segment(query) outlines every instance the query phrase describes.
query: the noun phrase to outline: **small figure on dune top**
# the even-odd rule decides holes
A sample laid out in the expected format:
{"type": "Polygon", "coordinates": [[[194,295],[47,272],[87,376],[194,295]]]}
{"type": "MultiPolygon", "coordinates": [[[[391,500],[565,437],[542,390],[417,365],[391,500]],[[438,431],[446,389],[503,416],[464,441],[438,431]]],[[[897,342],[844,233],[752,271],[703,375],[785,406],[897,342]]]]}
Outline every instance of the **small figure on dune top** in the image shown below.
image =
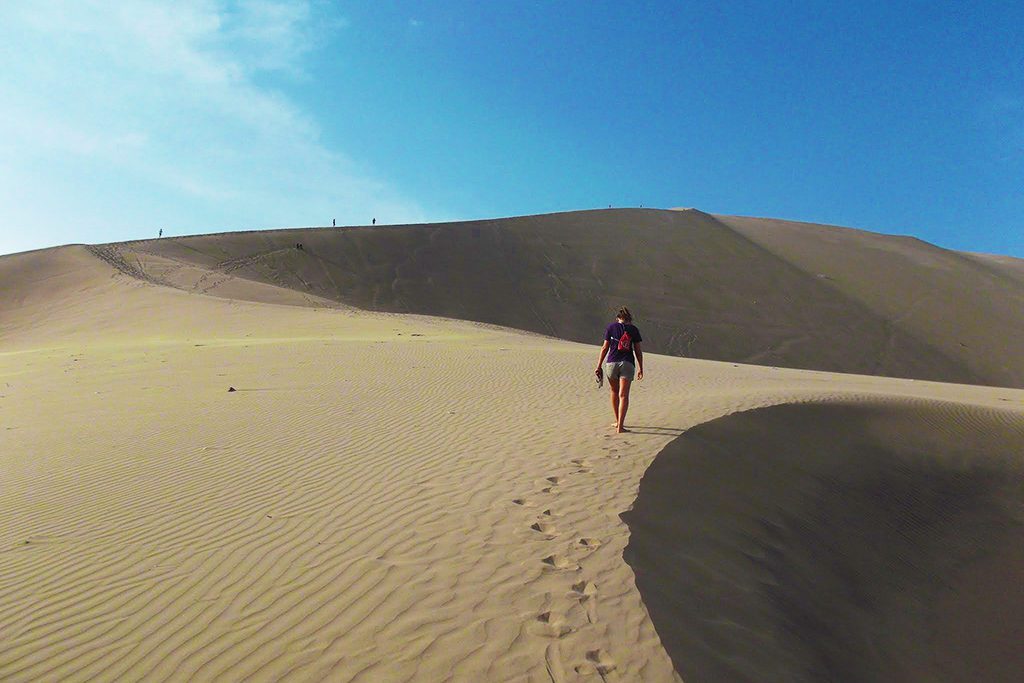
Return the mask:
{"type": "Polygon", "coordinates": [[[615,321],[607,326],[595,373],[600,377],[602,370],[609,383],[613,413],[615,417],[614,427],[617,433],[626,432],[625,419],[629,404],[630,386],[635,374],[637,380],[642,380],[644,375],[643,364],[643,356],[640,344],[642,337],[638,328],[632,324],[632,316],[628,308],[620,307],[615,321]]]}

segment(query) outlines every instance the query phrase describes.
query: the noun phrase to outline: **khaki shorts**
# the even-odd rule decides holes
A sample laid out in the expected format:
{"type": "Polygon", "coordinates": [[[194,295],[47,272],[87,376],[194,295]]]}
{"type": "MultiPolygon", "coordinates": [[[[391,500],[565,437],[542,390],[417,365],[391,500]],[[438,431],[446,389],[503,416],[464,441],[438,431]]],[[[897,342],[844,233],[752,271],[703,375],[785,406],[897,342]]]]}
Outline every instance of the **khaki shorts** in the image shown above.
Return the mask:
{"type": "Polygon", "coordinates": [[[604,373],[609,382],[616,382],[621,378],[633,381],[635,374],[635,366],[631,363],[627,361],[619,361],[621,362],[604,363],[604,373]]]}

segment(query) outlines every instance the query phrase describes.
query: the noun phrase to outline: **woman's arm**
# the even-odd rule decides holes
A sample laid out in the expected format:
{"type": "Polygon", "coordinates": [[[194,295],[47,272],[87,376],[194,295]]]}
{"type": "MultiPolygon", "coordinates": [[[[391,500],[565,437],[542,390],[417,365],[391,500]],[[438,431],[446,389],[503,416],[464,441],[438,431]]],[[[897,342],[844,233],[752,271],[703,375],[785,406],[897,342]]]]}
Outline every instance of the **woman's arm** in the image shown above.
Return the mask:
{"type": "Polygon", "coordinates": [[[633,346],[636,357],[637,363],[638,374],[637,375],[637,380],[642,379],[644,375],[643,362],[643,355],[640,342],[634,342],[633,346]]]}
{"type": "Polygon", "coordinates": [[[596,369],[600,369],[610,345],[609,341],[606,339],[603,344],[601,348],[598,363],[596,369]]]}

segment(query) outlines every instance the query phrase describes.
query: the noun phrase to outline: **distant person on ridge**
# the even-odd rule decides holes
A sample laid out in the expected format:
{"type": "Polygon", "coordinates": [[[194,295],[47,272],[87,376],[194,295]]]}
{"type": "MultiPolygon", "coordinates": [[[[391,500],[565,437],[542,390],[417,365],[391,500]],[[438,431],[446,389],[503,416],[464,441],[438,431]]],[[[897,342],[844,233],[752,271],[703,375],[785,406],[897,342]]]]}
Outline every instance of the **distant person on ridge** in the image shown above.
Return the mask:
{"type": "Polygon", "coordinates": [[[615,321],[607,326],[595,373],[599,378],[603,372],[609,383],[613,413],[615,417],[614,427],[617,433],[626,432],[625,419],[629,404],[630,386],[635,374],[637,380],[643,380],[643,356],[640,344],[642,337],[638,328],[632,324],[632,316],[628,308],[620,307],[615,321]]]}

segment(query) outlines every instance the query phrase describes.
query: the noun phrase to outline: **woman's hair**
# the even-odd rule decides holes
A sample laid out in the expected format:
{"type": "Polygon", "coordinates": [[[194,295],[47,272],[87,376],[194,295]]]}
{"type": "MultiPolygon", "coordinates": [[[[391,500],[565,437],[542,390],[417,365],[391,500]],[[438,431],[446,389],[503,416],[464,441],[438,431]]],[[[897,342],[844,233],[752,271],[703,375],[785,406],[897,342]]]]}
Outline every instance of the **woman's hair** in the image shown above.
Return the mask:
{"type": "Polygon", "coordinates": [[[616,317],[624,322],[628,323],[632,323],[632,315],[628,308],[624,306],[619,308],[616,317]]]}

